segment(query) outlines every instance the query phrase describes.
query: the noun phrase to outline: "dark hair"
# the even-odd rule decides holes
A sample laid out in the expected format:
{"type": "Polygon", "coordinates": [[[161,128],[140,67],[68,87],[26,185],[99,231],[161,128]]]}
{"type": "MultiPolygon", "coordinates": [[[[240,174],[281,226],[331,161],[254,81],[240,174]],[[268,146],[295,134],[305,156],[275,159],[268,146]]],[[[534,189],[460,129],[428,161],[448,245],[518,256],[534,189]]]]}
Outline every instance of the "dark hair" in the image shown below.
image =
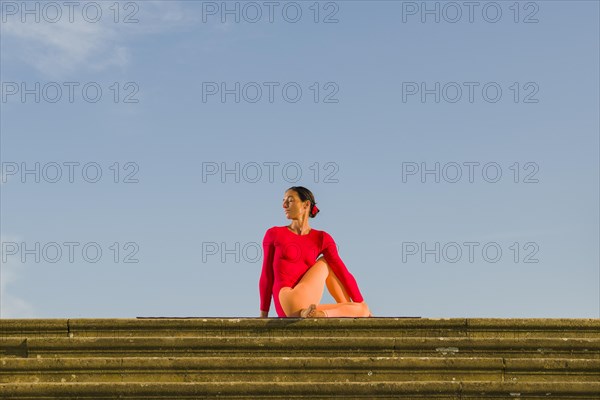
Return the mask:
{"type": "Polygon", "coordinates": [[[303,202],[307,200],[311,201],[310,202],[309,215],[310,218],[314,218],[319,212],[321,210],[317,210],[317,212],[313,214],[312,211],[313,207],[316,203],[313,193],[308,189],[302,186],[293,186],[286,190],[292,190],[296,192],[299,196],[301,201],[303,202]]]}

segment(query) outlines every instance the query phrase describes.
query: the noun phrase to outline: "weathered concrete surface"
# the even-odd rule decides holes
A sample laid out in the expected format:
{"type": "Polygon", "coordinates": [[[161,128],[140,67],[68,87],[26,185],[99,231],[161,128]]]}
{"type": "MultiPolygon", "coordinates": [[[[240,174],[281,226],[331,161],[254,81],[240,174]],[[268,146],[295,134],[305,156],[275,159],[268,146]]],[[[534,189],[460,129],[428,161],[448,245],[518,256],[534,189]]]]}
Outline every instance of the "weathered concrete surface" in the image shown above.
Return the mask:
{"type": "Polygon", "coordinates": [[[574,359],[600,359],[600,339],[588,338],[534,338],[520,339],[494,338],[416,337],[314,337],[203,337],[139,337],[117,338],[104,337],[64,338],[8,338],[0,339],[0,354],[27,357],[77,357],[160,356],[168,353],[173,356],[183,357],[194,356],[250,356],[254,357],[272,355],[302,354],[314,356],[393,356],[449,357],[456,356],[491,357],[500,355],[504,358],[517,357],[543,358],[554,357],[574,359]]]}
{"type": "Polygon", "coordinates": [[[170,318],[60,319],[0,319],[0,336],[32,336],[37,335],[62,337],[67,336],[115,337],[140,336],[200,336],[204,334],[212,336],[217,333],[221,336],[270,336],[281,333],[287,336],[329,336],[334,329],[337,336],[363,336],[392,337],[412,336],[423,337],[433,336],[460,337],[572,337],[600,337],[600,319],[541,319],[447,318],[436,319],[430,318],[376,318],[329,318],[325,319],[277,318],[170,318]]]}
{"type": "Polygon", "coordinates": [[[25,400],[66,398],[107,399],[217,399],[305,398],[318,399],[497,399],[504,398],[587,399],[600,398],[600,319],[460,319],[388,318],[270,319],[250,318],[140,318],[136,319],[90,319],[0,320],[0,398],[25,400]]]}
{"type": "Polygon", "coordinates": [[[489,381],[502,382],[506,381],[535,382],[597,382],[600,369],[600,360],[517,359],[488,358],[392,357],[259,357],[254,358],[238,357],[148,357],[105,358],[94,357],[90,358],[9,358],[2,360],[2,371],[0,383],[73,382],[239,382],[247,381],[258,382],[320,382],[326,376],[328,381],[351,382],[401,381],[489,381]]]}
{"type": "Polygon", "coordinates": [[[258,396],[273,395],[332,396],[344,398],[360,395],[375,398],[380,395],[457,395],[479,395],[481,399],[488,395],[500,395],[506,398],[523,398],[528,395],[539,395],[545,398],[566,398],[562,396],[585,396],[580,398],[593,399],[600,391],[600,383],[528,383],[524,384],[508,382],[497,383],[493,382],[433,382],[379,382],[375,384],[366,383],[322,382],[318,384],[294,383],[257,383],[253,382],[231,383],[125,383],[48,384],[44,383],[9,385],[3,393],[8,398],[42,395],[42,396],[71,395],[87,397],[100,396],[104,397],[109,396],[138,397],[173,396],[210,395],[233,396],[243,394],[249,398],[258,398],[258,396]]]}

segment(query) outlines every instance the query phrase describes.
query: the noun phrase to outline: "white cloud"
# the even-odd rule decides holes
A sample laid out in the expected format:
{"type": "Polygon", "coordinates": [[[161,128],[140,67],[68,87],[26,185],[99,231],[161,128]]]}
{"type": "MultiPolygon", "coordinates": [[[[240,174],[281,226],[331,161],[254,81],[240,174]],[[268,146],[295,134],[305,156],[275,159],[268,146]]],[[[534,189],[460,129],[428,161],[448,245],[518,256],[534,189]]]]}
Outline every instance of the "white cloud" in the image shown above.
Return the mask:
{"type": "Polygon", "coordinates": [[[129,50],[118,43],[118,34],[115,28],[106,23],[90,23],[83,21],[50,23],[44,22],[37,23],[33,22],[23,23],[17,20],[8,20],[3,26],[3,36],[15,38],[14,42],[5,40],[4,51],[11,55],[32,66],[45,76],[57,78],[81,69],[102,70],[112,66],[124,68],[129,64],[130,58],[129,50]]]}
{"type": "Polygon", "coordinates": [[[102,16],[97,23],[87,22],[82,16],[81,9],[75,8],[73,22],[69,21],[67,6],[63,11],[64,17],[57,22],[47,22],[42,17],[38,23],[30,16],[24,24],[19,13],[7,17],[7,21],[1,24],[3,39],[3,62],[13,64],[19,61],[36,69],[44,78],[59,79],[72,79],[75,72],[98,72],[114,68],[125,69],[132,65],[133,57],[131,47],[137,45],[133,42],[140,37],[168,32],[185,31],[202,27],[214,31],[228,32],[232,28],[231,24],[202,24],[200,8],[192,2],[158,1],[120,2],[119,22],[115,23],[114,2],[102,3],[102,16]],[[131,3],[137,5],[137,10],[127,5],[131,3]],[[129,17],[130,24],[123,22],[129,17]]]}
{"type": "Polygon", "coordinates": [[[115,23],[115,3],[102,3],[102,17],[96,22],[88,22],[82,15],[81,8],[74,7],[72,23],[69,19],[68,7],[64,7],[62,18],[55,22],[47,22],[42,15],[37,23],[32,16],[27,17],[25,22],[21,22],[21,12],[6,17],[7,21],[2,23],[3,47],[3,57],[5,61],[17,57],[22,62],[32,66],[46,77],[59,78],[66,77],[76,71],[102,71],[112,67],[125,68],[131,64],[131,52],[125,43],[134,36],[162,32],[192,22],[178,3],[159,1],[147,2],[129,2],[137,6],[137,10],[122,3],[115,23]]]}
{"type": "MultiPolygon", "coordinates": [[[[0,258],[0,318],[36,318],[35,310],[32,305],[23,299],[11,294],[10,289],[11,284],[19,280],[21,271],[23,264],[14,261],[14,256],[12,257],[7,257],[7,261],[5,264],[0,258]]],[[[22,241],[20,237],[12,235],[0,235],[0,243],[4,243],[13,242],[18,243],[22,241]]]]}

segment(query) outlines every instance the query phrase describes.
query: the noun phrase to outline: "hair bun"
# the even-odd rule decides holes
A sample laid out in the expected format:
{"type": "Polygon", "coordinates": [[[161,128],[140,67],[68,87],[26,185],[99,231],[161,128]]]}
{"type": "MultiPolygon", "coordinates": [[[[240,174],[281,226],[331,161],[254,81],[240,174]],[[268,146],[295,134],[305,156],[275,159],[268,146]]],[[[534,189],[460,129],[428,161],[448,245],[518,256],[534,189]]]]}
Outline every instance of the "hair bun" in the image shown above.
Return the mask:
{"type": "Polygon", "coordinates": [[[317,204],[314,204],[311,210],[311,216],[314,218],[319,212],[320,211],[316,205],[317,204]]]}

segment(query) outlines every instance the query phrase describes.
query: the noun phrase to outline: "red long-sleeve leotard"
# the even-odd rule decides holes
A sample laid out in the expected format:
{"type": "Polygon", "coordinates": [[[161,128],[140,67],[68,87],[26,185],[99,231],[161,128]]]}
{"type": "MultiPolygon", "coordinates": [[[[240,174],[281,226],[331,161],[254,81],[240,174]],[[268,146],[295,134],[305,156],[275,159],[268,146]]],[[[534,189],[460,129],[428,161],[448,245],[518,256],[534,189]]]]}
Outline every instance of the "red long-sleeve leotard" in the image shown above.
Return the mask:
{"type": "Polygon", "coordinates": [[[287,226],[273,226],[266,231],[263,241],[263,261],[262,270],[259,282],[260,304],[260,311],[269,312],[272,296],[274,301],[276,311],[279,317],[287,317],[279,302],[279,290],[283,287],[289,287],[294,288],[308,269],[315,264],[317,258],[321,253],[346,290],[351,299],[355,302],[362,302],[363,298],[354,277],[348,270],[339,256],[336,245],[332,237],[326,232],[312,228],[307,235],[299,235],[289,230],[287,226]]]}

